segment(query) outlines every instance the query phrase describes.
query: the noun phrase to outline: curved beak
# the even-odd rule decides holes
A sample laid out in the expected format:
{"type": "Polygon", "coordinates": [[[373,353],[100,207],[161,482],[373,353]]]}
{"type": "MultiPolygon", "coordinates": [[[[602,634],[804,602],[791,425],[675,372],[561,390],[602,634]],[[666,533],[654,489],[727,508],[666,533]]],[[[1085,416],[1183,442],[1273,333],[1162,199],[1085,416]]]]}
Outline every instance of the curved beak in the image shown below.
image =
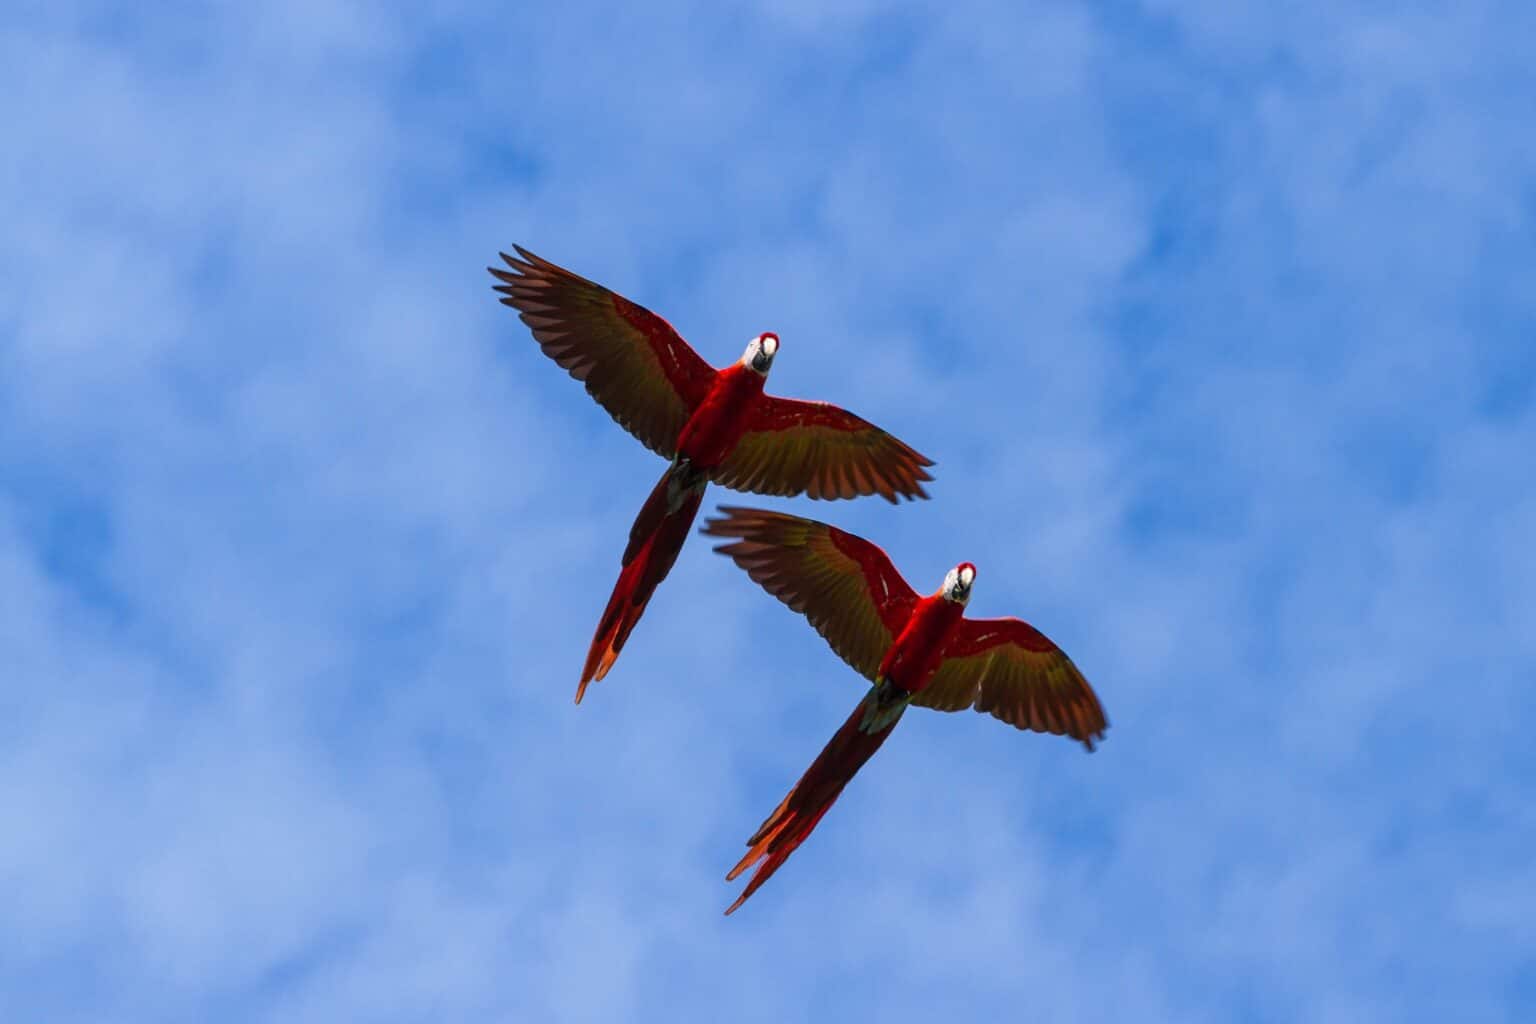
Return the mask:
{"type": "Polygon", "coordinates": [[[778,347],[777,337],[770,335],[763,338],[759,344],[758,350],[752,359],[752,368],[759,373],[767,373],[771,366],[778,347]]]}

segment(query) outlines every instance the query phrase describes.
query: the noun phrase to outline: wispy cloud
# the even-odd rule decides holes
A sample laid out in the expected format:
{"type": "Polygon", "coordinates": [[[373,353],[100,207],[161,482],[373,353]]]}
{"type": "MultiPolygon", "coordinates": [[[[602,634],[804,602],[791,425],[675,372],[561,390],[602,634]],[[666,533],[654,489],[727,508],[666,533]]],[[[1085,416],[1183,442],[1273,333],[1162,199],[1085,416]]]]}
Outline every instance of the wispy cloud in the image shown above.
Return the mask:
{"type": "Polygon", "coordinates": [[[90,5],[22,5],[0,20],[0,107],[9,130],[0,169],[0,738],[0,1003],[15,1020],[828,1018],[1037,1015],[1060,1020],[1518,1020],[1533,1004],[1530,788],[1536,510],[1531,183],[1536,177],[1527,5],[1492,2],[1376,13],[1315,3],[1260,13],[1216,5],[653,5],[627,13],[575,3],[524,15],[454,4],[423,13],[336,2],[131,13],[90,5]],[[774,388],[844,403],[939,459],[932,503],[789,504],[873,537],[924,590],[960,557],[981,565],[975,612],[1025,615],[1064,645],[1100,688],[1113,728],[1096,755],[972,715],[911,715],[805,848],[729,923],[723,870],[857,698],[860,685],[813,633],[693,541],[612,675],[576,710],[569,695],[631,518],[662,465],[609,423],[492,299],[482,266],[519,241],[662,312],[715,363],[764,328],[785,338],[774,388]]]}

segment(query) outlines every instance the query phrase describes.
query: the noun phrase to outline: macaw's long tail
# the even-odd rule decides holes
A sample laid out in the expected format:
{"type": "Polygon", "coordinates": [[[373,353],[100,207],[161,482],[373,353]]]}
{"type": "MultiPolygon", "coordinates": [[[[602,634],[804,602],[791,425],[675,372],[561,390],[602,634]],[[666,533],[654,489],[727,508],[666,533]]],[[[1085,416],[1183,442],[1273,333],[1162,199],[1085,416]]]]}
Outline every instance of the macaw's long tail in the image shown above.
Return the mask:
{"type": "Polygon", "coordinates": [[[734,880],[755,863],[762,861],[738,898],[725,912],[728,916],[744,903],[784,862],[814,829],[854,775],[879,748],[898,722],[905,707],[904,702],[878,712],[866,723],[866,716],[876,699],[877,690],[872,690],[858,706],[785,798],[748,841],[749,851],[727,875],[727,881],[734,880]],[[875,724],[873,731],[863,731],[866,724],[875,724]]]}
{"type": "Polygon", "coordinates": [[[685,465],[673,465],[665,472],[641,510],[633,526],[622,561],[623,567],[594,636],[574,699],[579,704],[590,681],[603,679],[614,663],[655,590],[673,567],[698,511],[708,480],[685,465]]]}

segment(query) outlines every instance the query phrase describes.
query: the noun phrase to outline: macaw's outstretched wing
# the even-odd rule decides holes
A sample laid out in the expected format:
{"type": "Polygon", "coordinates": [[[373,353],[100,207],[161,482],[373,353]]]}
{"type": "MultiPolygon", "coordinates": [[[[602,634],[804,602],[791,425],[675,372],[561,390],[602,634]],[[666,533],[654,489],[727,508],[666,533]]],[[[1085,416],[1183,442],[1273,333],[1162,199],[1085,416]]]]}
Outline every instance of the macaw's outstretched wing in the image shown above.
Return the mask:
{"type": "Polygon", "coordinates": [[[918,597],[880,548],[858,537],[817,521],[782,513],[738,507],[720,507],[722,517],[709,520],[701,532],[716,537],[735,538],[734,542],[717,546],[715,550],[729,556],[757,582],[793,610],[802,613],[838,655],[862,675],[873,680],[886,653],[912,613],[918,597]]]}
{"type": "Polygon", "coordinates": [[[716,371],[697,354],[663,318],[611,291],[515,246],[518,257],[500,254],[509,269],[487,268],[501,283],[494,287],[504,304],[517,310],[546,354],[586,386],[586,390],[622,426],[653,451],[671,459],[676,453],[676,444],[687,419],[708,392],[716,371]]]}
{"type": "Polygon", "coordinates": [[[765,396],[754,411],[744,434],[728,458],[711,474],[713,480],[726,487],[770,495],[807,495],[814,499],[848,498],[877,494],[896,504],[899,496],[911,499],[927,497],[920,482],[933,479],[923,468],[935,464],[898,439],[857,416],[832,404],[765,396]]]}
{"type": "Polygon", "coordinates": [[[1096,694],[1071,660],[1053,642],[1022,620],[1013,617],[960,621],[947,644],[942,663],[930,682],[914,698],[912,703],[942,711],[954,711],[972,707],[1022,729],[1069,736],[1093,750],[1095,742],[1102,739],[1108,723],[1096,694]]]}

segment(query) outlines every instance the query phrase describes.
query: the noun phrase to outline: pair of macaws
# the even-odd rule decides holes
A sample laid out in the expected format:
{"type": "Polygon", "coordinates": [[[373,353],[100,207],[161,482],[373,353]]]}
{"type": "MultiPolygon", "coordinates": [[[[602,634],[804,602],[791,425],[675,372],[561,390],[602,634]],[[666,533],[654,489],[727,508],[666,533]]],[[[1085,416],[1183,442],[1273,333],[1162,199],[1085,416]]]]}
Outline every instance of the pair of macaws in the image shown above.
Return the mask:
{"type": "MultiPolygon", "coordinates": [[[[621,573],[596,630],[575,696],[579,704],[589,683],[607,675],[653,594],[675,562],[710,482],[762,494],[832,499],[878,494],[891,502],[922,497],[932,462],[886,432],[834,405],[768,396],[763,387],[780,345],[775,333],[753,337],[739,361],[720,370],[709,366],[663,318],[615,293],[515,246],[518,257],[501,254],[507,268],[491,268],[504,304],[516,309],[545,353],[571,374],[618,423],[671,463],[640,510],[622,558],[621,573]]],[[[874,684],[796,785],[748,841],[748,852],[727,875],[728,881],[759,865],[727,915],[753,894],[809,835],[854,775],[885,741],[910,703],[946,712],[972,707],[1022,729],[1069,736],[1092,750],[1108,726],[1102,707],[1083,675],[1056,645],[1020,618],[965,619],[976,570],[968,561],[949,570],[937,592],[916,594],[881,549],[868,541],[815,520],[764,510],[723,506],[701,532],[729,541],[717,547],[781,602],[805,616],[841,658],[874,684]]]]}

